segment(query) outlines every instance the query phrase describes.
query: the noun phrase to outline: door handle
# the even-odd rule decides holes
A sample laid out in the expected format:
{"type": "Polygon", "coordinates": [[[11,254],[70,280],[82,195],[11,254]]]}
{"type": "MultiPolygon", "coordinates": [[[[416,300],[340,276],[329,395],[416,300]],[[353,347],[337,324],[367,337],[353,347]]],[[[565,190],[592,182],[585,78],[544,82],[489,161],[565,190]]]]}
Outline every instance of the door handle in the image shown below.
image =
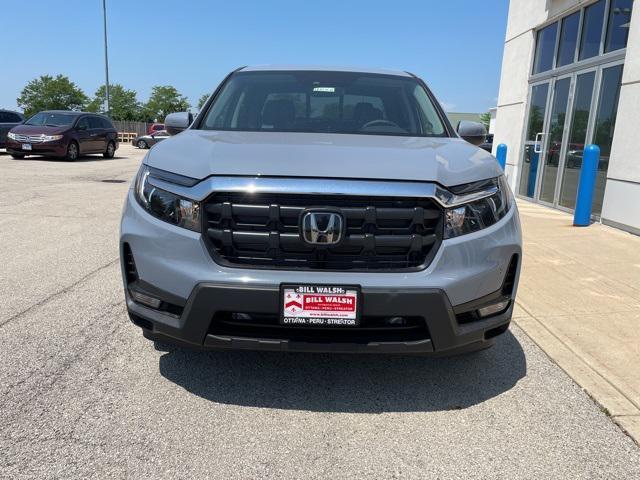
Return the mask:
{"type": "Polygon", "coordinates": [[[90,137],[94,137],[98,136],[98,134],[91,134],[90,137]]]}
{"type": "Polygon", "coordinates": [[[536,134],[534,144],[534,153],[542,153],[542,142],[541,144],[542,136],[546,134],[544,132],[540,132],[536,134]]]}

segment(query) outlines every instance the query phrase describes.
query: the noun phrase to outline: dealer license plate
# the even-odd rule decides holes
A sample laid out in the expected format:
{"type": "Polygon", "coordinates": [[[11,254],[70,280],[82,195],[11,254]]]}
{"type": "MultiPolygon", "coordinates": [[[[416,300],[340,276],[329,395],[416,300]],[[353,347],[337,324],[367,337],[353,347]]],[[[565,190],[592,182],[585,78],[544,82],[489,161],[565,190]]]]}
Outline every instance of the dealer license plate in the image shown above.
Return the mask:
{"type": "Polygon", "coordinates": [[[22,150],[31,151],[32,149],[32,145],[26,143],[21,145],[22,150]]]}
{"type": "Polygon", "coordinates": [[[318,327],[354,327],[360,325],[360,288],[353,286],[301,285],[283,285],[281,289],[281,308],[280,323],[284,325],[318,327]]]}

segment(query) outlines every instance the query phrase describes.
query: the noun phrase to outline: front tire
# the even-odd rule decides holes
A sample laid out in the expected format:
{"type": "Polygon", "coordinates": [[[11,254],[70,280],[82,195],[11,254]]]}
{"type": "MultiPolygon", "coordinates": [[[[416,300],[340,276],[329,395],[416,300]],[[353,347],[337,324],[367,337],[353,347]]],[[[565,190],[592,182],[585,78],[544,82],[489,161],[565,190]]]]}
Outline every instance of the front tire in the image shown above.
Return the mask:
{"type": "Polygon", "coordinates": [[[143,140],[139,140],[137,143],[137,147],[140,149],[147,149],[148,147],[147,143],[143,140]]]}
{"type": "Polygon", "coordinates": [[[17,159],[24,159],[25,157],[25,155],[23,154],[11,154],[12,158],[17,159]]]}
{"type": "Polygon", "coordinates": [[[71,141],[68,146],[67,151],[65,158],[68,161],[76,161],[79,155],[79,149],[78,145],[75,141],[71,141]]]}
{"type": "Polygon", "coordinates": [[[106,150],[103,154],[103,158],[109,159],[113,158],[115,154],[115,146],[114,142],[109,142],[106,150]]]}

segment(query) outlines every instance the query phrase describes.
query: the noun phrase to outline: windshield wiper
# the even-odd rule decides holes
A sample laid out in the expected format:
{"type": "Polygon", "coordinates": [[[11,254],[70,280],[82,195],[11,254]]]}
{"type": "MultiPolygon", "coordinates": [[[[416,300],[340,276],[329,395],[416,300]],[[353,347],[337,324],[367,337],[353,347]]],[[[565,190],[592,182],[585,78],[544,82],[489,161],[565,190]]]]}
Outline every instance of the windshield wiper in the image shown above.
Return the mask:
{"type": "Polygon", "coordinates": [[[46,123],[46,124],[43,125],[46,126],[57,127],[61,125],[53,124],[46,123]]]}

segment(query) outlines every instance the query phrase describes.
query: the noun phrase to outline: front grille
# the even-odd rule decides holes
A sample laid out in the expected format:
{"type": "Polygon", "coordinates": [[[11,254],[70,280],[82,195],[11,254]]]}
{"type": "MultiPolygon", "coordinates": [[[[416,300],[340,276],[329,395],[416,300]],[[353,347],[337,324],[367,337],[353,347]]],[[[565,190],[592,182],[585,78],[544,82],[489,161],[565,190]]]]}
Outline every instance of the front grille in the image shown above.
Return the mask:
{"type": "Polygon", "coordinates": [[[40,135],[28,135],[16,134],[15,136],[15,140],[22,143],[43,143],[44,139],[44,137],[40,135]]]}
{"type": "Polygon", "coordinates": [[[329,195],[214,193],[204,204],[203,222],[206,241],[215,260],[225,265],[238,267],[359,271],[376,270],[418,270],[426,267],[435,255],[442,238],[443,210],[430,198],[360,197],[329,195]],[[341,212],[345,221],[344,240],[336,246],[317,246],[306,243],[300,236],[300,217],[305,210],[318,208],[341,212]]]}
{"type": "Polygon", "coordinates": [[[286,325],[280,325],[278,314],[252,314],[228,312],[216,312],[208,330],[208,334],[227,337],[246,338],[255,338],[275,340],[283,340],[313,343],[359,343],[364,344],[372,342],[400,342],[426,340],[431,337],[425,321],[423,317],[404,317],[404,323],[400,325],[391,325],[387,323],[388,317],[374,316],[363,316],[359,327],[294,327],[286,325]]]}

